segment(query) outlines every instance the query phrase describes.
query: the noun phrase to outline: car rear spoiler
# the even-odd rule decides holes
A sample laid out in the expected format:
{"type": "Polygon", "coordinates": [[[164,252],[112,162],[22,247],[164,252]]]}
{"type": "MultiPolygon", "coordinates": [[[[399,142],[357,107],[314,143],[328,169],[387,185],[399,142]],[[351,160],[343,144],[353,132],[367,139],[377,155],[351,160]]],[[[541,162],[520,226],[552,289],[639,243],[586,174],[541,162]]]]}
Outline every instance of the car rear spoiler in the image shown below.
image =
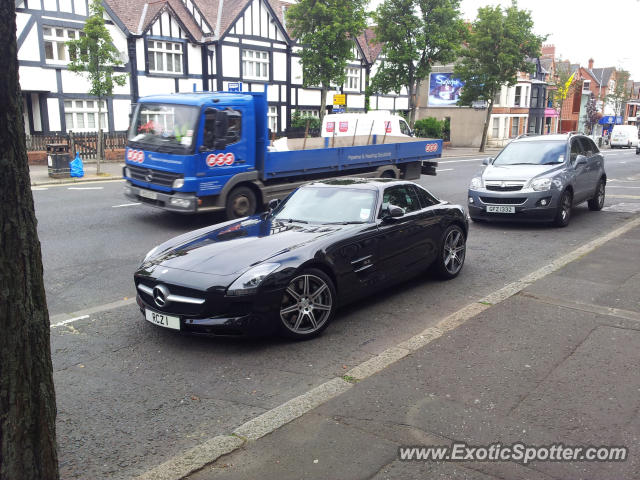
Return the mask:
{"type": "Polygon", "coordinates": [[[421,172],[423,175],[427,175],[436,176],[436,169],[438,165],[438,161],[423,161],[422,163],[421,172]]]}

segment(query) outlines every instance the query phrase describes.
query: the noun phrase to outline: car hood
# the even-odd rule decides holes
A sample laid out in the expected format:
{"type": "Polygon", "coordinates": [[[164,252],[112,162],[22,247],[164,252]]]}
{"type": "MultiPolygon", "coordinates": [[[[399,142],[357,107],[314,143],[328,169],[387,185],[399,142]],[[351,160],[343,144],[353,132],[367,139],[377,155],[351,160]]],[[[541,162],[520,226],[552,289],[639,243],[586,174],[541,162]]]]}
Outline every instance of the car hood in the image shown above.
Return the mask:
{"type": "Polygon", "coordinates": [[[519,180],[526,181],[562,168],[562,165],[488,165],[485,169],[482,175],[484,180],[519,180]]]}
{"type": "Polygon", "coordinates": [[[353,226],[331,225],[310,225],[293,222],[282,223],[271,218],[250,217],[241,221],[226,223],[221,228],[216,228],[163,249],[161,253],[152,259],[151,263],[171,268],[200,273],[207,273],[219,275],[229,275],[241,272],[256,264],[263,262],[284,253],[304,247],[323,238],[353,226]]]}

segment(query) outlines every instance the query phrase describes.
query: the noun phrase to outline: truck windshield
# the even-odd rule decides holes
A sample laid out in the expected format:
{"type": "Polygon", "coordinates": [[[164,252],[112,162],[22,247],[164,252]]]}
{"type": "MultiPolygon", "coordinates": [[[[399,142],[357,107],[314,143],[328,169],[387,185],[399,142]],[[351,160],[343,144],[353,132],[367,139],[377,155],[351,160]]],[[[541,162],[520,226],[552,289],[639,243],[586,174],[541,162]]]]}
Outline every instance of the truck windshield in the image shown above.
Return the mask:
{"type": "Polygon", "coordinates": [[[559,164],[564,162],[565,159],[566,141],[545,141],[535,141],[513,142],[507,145],[495,159],[492,165],[520,165],[527,164],[542,165],[559,164]]]}
{"type": "Polygon", "coordinates": [[[183,153],[191,150],[195,140],[195,135],[200,108],[193,106],[166,104],[143,103],[138,105],[128,135],[128,141],[150,150],[183,153]]]}

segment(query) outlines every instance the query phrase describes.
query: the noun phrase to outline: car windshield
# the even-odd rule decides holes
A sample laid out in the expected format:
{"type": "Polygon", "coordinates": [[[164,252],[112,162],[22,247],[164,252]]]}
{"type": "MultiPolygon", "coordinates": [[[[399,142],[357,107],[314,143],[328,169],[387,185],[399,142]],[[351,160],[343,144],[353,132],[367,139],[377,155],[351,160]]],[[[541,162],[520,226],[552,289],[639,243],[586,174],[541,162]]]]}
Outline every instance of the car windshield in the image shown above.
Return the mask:
{"type": "Polygon", "coordinates": [[[325,187],[304,187],[295,191],[275,212],[275,218],[281,221],[290,222],[296,221],[306,223],[337,224],[362,223],[369,222],[375,209],[376,195],[374,190],[325,187]]]}
{"type": "Polygon", "coordinates": [[[166,104],[143,103],[138,105],[129,131],[128,140],[150,150],[163,151],[174,151],[183,152],[191,149],[194,139],[199,111],[199,107],[182,105],[166,104]]]}
{"type": "Polygon", "coordinates": [[[507,145],[494,160],[493,165],[521,165],[525,164],[538,165],[547,165],[563,163],[565,159],[566,141],[526,141],[524,142],[513,142],[507,145]]]}

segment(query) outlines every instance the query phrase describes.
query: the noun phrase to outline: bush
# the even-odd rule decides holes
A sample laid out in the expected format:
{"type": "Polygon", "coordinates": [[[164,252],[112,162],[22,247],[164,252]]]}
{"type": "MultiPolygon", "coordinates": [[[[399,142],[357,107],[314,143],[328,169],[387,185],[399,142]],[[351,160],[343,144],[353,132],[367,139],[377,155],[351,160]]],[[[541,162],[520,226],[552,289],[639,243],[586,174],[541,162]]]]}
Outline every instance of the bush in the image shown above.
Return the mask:
{"type": "Polygon", "coordinates": [[[309,121],[309,130],[319,130],[321,126],[320,119],[316,117],[312,116],[302,116],[299,111],[295,111],[292,116],[291,121],[291,126],[294,130],[300,128],[305,129],[308,121],[309,121]]]}
{"type": "Polygon", "coordinates": [[[440,121],[433,117],[428,117],[423,119],[416,121],[414,125],[415,134],[419,137],[437,138],[439,139],[443,138],[443,132],[445,125],[445,121],[440,121]]]}

